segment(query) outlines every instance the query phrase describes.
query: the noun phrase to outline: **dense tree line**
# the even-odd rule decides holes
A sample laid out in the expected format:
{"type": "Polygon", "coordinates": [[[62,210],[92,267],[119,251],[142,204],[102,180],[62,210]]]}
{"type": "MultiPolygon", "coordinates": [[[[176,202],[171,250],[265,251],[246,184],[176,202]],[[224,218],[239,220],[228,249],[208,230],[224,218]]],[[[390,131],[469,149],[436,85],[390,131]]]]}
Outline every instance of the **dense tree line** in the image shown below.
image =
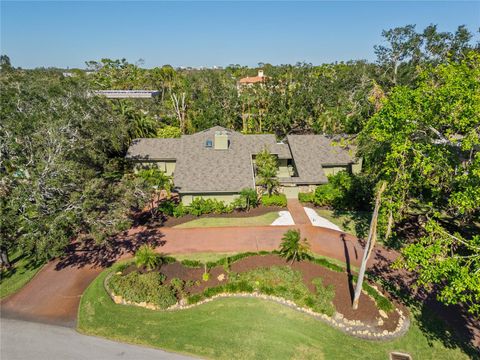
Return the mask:
{"type": "Polygon", "coordinates": [[[2,68],[0,79],[1,86],[0,131],[0,208],[1,212],[0,243],[3,264],[8,264],[8,253],[19,249],[40,259],[46,259],[62,254],[73,238],[84,235],[101,242],[109,236],[131,225],[130,210],[142,206],[148,194],[148,190],[140,180],[128,174],[123,158],[128,143],[130,126],[122,116],[118,116],[104,99],[90,96],[84,83],[69,78],[65,79],[56,72],[15,70],[2,68]]]}

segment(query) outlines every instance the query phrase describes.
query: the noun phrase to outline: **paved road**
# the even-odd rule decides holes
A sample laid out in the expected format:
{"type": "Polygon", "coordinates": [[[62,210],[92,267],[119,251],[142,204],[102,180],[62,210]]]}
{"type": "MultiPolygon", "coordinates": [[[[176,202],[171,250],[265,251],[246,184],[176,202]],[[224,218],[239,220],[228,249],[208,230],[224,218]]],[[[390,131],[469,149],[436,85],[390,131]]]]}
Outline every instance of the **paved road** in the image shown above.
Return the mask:
{"type": "Polygon", "coordinates": [[[70,328],[6,319],[1,319],[0,328],[0,359],[5,360],[22,360],[26,359],[45,360],[121,360],[144,360],[155,359],[184,360],[193,358],[144,347],[130,345],[83,335],[70,328]]]}

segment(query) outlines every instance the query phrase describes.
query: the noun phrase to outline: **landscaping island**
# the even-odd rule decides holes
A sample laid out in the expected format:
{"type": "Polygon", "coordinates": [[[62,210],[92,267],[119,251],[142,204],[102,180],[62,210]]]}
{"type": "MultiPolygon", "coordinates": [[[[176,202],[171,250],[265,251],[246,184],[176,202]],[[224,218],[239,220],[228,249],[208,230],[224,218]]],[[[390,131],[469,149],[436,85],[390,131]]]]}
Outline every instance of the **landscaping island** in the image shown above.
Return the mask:
{"type": "Polygon", "coordinates": [[[239,254],[202,264],[195,260],[177,261],[173,258],[163,257],[164,264],[151,270],[137,266],[131,261],[118,264],[103,272],[88,288],[81,300],[78,327],[81,332],[108,337],[118,340],[160,347],[170,350],[213,358],[227,358],[238,357],[236,350],[243,343],[242,358],[255,358],[260,352],[267,358],[291,358],[299,352],[302,358],[319,358],[337,355],[342,358],[365,351],[373,358],[384,359],[390,350],[408,351],[418,356],[435,354],[438,346],[438,358],[461,358],[461,353],[454,350],[449,351],[434,342],[432,346],[414,323],[407,333],[408,320],[398,328],[400,316],[408,311],[367,284],[365,288],[370,296],[362,294],[358,311],[351,310],[349,275],[340,267],[323,259],[314,259],[291,263],[273,253],[239,254]],[[368,341],[357,337],[367,337],[365,333],[353,333],[360,329],[380,334],[377,339],[393,339],[389,341],[368,341]],[[218,295],[235,297],[210,300],[218,295]],[[112,299],[119,303],[141,305],[131,306],[116,304],[112,299]],[[257,296],[274,300],[265,301],[257,296]]]}

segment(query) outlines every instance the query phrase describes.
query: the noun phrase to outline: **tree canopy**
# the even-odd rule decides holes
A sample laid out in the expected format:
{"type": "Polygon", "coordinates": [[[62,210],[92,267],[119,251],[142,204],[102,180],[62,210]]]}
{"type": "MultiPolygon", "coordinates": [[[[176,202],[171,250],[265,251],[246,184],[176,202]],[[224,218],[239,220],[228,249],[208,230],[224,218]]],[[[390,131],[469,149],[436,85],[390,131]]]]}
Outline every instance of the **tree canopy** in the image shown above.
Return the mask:
{"type": "Polygon", "coordinates": [[[418,284],[426,286],[441,285],[440,298],[448,303],[461,302],[468,303],[472,312],[480,313],[477,300],[480,294],[480,252],[478,231],[480,218],[480,54],[472,52],[459,62],[453,60],[436,66],[430,65],[420,72],[417,88],[395,87],[379,112],[369,120],[360,135],[360,153],[363,157],[367,174],[376,181],[385,180],[388,184],[384,197],[383,220],[385,237],[391,236],[395,225],[412,216],[421,214],[424,222],[424,237],[405,246],[402,251],[407,268],[417,271],[420,275],[418,284]]]}

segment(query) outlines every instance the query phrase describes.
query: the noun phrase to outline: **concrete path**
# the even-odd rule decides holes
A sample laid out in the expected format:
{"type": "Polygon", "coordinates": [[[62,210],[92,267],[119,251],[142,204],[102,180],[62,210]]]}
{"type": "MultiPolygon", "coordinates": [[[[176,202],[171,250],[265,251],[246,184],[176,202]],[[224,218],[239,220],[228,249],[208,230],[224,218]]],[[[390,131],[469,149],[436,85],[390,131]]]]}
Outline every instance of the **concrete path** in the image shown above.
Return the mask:
{"type": "Polygon", "coordinates": [[[21,321],[6,319],[2,319],[0,323],[0,359],[5,360],[22,360],[26,359],[47,360],[89,360],[93,359],[110,360],[126,359],[137,360],[170,359],[175,360],[194,359],[190,357],[144,347],[130,345],[79,334],[75,330],[68,328],[21,321]]]}

